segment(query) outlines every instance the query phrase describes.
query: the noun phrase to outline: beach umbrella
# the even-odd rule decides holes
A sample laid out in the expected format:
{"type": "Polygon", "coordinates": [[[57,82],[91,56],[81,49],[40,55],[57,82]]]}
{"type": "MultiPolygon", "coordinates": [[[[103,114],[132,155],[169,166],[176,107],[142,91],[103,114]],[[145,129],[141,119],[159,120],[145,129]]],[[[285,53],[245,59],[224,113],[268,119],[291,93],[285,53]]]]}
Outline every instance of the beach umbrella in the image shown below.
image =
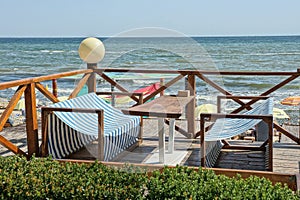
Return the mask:
{"type": "Polygon", "coordinates": [[[300,96],[291,96],[293,97],[288,97],[282,100],[281,103],[281,104],[285,105],[298,106],[300,105],[300,96]]]}
{"type": "Polygon", "coordinates": [[[22,110],[25,109],[25,99],[23,98],[21,99],[20,99],[14,109],[18,110],[22,110]]]}
{"type": "Polygon", "coordinates": [[[290,118],[286,113],[284,110],[277,108],[273,108],[273,116],[278,119],[290,119],[290,118]]]}
{"type": "Polygon", "coordinates": [[[61,96],[57,98],[60,102],[64,101],[69,99],[69,96],[61,96]]]}
{"type": "MultiPolygon", "coordinates": [[[[291,96],[293,97],[288,97],[282,100],[281,103],[281,104],[285,105],[294,106],[299,106],[299,116],[300,114],[300,96],[291,96]]],[[[298,118],[298,123],[300,126],[300,122],[298,118]]],[[[300,133],[300,127],[299,129],[299,135],[300,133]]]]}
{"type": "Polygon", "coordinates": [[[217,106],[213,104],[203,104],[201,105],[196,107],[195,112],[195,118],[200,118],[200,114],[203,113],[217,113],[217,106]]]}

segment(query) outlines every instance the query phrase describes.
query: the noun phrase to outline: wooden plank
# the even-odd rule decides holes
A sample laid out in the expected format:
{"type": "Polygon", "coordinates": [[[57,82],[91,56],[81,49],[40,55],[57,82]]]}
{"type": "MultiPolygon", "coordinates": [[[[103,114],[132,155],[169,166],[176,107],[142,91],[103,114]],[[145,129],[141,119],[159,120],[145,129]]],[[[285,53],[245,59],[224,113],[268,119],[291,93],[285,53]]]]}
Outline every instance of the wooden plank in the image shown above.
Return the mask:
{"type": "Polygon", "coordinates": [[[19,86],[17,90],[11,99],[6,108],[2,114],[0,118],[0,131],[2,131],[5,124],[11,114],[18,102],[24,92],[26,88],[26,86],[24,85],[20,86],[19,86]]]}
{"type": "MultiPolygon", "coordinates": [[[[139,93],[133,92],[134,93],[128,92],[96,92],[97,95],[109,95],[113,97],[116,96],[117,95],[122,96],[126,96],[130,97],[134,102],[136,100],[134,99],[132,98],[136,96],[137,96],[139,100],[137,103],[139,104],[139,105],[143,103],[143,93],[139,93]]],[[[113,100],[113,99],[112,97],[112,102],[113,100]]]]}
{"type": "MultiPolygon", "coordinates": [[[[299,77],[299,74],[295,74],[290,77],[286,79],[280,83],[269,89],[265,92],[258,96],[266,96],[277,90],[285,85],[290,82],[299,77]]],[[[250,101],[245,104],[239,108],[234,110],[233,113],[237,113],[241,111],[245,108],[253,104],[258,101],[258,99],[254,99],[250,101]]]]}
{"type": "Polygon", "coordinates": [[[81,80],[80,80],[75,88],[71,94],[70,94],[68,99],[71,99],[76,97],[85,84],[89,79],[91,75],[92,74],[84,74],[84,75],[81,80]]]}
{"type": "Polygon", "coordinates": [[[205,153],[206,155],[205,148],[205,119],[203,115],[200,115],[200,151],[201,167],[205,167],[205,153]]]}
{"type": "Polygon", "coordinates": [[[292,134],[290,133],[282,127],[276,123],[274,123],[274,128],[278,130],[280,132],[288,137],[292,140],[296,142],[298,144],[300,144],[300,138],[298,138],[292,134]]]}
{"type": "Polygon", "coordinates": [[[52,93],[54,97],[55,95],[56,99],[58,97],[57,86],[57,79],[52,79],[52,93]]]}
{"type": "Polygon", "coordinates": [[[34,154],[38,155],[39,154],[38,137],[38,126],[37,117],[36,102],[35,85],[36,84],[32,83],[27,86],[27,87],[25,91],[25,102],[26,122],[27,141],[28,149],[28,154],[30,157],[34,154]]]}
{"type": "MultiPolygon", "coordinates": [[[[286,174],[271,172],[267,172],[248,170],[227,169],[211,168],[203,168],[203,170],[212,170],[218,175],[224,175],[230,177],[235,177],[239,174],[243,178],[248,178],[251,176],[255,176],[269,179],[274,185],[278,183],[287,184],[288,187],[294,191],[298,191],[296,190],[300,187],[296,184],[299,183],[299,177],[294,174],[286,174]]],[[[134,164],[133,162],[132,166],[136,167],[140,167],[148,171],[150,177],[153,170],[158,170],[162,171],[165,166],[163,165],[140,164],[134,164]]],[[[121,169],[129,165],[127,164],[129,163],[113,162],[100,162],[103,164],[110,167],[119,168],[121,169]]],[[[78,163],[93,164],[94,162],[95,161],[83,160],[73,160],[59,159],[61,160],[57,160],[62,163],[69,162],[74,163],[78,163]]],[[[197,167],[187,167],[191,169],[198,170],[199,168],[197,167]]],[[[175,168],[172,166],[168,166],[168,168],[175,168]]]]}
{"type": "MultiPolygon", "coordinates": [[[[87,82],[88,90],[89,93],[94,92],[96,92],[96,75],[93,71],[93,73],[91,73],[89,77],[87,82]]],[[[95,63],[91,63],[93,64],[88,63],[87,66],[88,69],[92,69],[93,70],[97,68],[97,64],[95,63]]]]}
{"type": "Polygon", "coordinates": [[[18,147],[12,143],[4,137],[0,135],[0,143],[15,154],[16,154],[24,156],[28,158],[27,154],[18,147]]]}
{"type": "MultiPolygon", "coordinates": [[[[101,77],[112,85],[116,87],[121,91],[123,92],[130,93],[127,89],[124,88],[119,84],[115,81],[113,80],[105,74],[103,73],[99,73],[97,72],[100,77],[101,75],[101,77]]],[[[139,100],[139,99],[133,96],[132,99],[136,101],[137,103],[139,100]]],[[[95,71],[97,71],[96,69],[95,71]]]]}
{"type": "Polygon", "coordinates": [[[98,111],[98,160],[100,161],[104,161],[104,153],[105,155],[104,148],[104,142],[105,138],[104,133],[104,113],[102,109],[99,113],[98,111]]]}
{"type": "Polygon", "coordinates": [[[178,118],[182,115],[185,105],[192,101],[195,97],[187,97],[167,96],[162,96],[150,102],[127,109],[123,109],[122,112],[125,114],[143,116],[150,116],[166,118],[178,118]]]}
{"type": "Polygon", "coordinates": [[[98,69],[94,70],[98,73],[109,72],[117,72],[128,73],[126,72],[134,73],[138,73],[159,74],[178,74],[180,73],[194,75],[198,75],[202,74],[209,75],[236,75],[241,76],[239,75],[250,76],[281,76],[300,75],[299,70],[295,72],[279,72],[259,71],[217,71],[197,70],[155,70],[135,69],[114,68],[109,68],[105,69],[98,69]]]}
{"type": "MultiPolygon", "coordinates": [[[[231,95],[225,95],[223,96],[217,96],[218,113],[222,112],[221,111],[221,100],[226,99],[231,99],[240,104],[242,106],[238,109],[244,108],[242,109],[246,108],[248,110],[252,109],[250,105],[247,105],[243,102],[237,100],[244,99],[257,100],[264,99],[264,100],[269,98],[269,96],[247,96],[231,95]]],[[[237,113],[236,111],[232,111],[234,112],[230,112],[233,113],[237,113]]]]}
{"type": "Polygon", "coordinates": [[[19,80],[0,83],[0,90],[6,89],[8,88],[15,87],[21,85],[26,85],[31,83],[47,81],[48,80],[57,79],[65,77],[72,76],[80,74],[89,73],[93,72],[93,70],[86,69],[84,70],[78,70],[67,72],[55,74],[43,76],[39,76],[39,77],[23,79],[19,80]]]}
{"type": "Polygon", "coordinates": [[[60,102],[59,101],[55,95],[52,94],[54,93],[49,92],[41,83],[37,82],[36,84],[35,82],[35,87],[46,97],[54,103],[60,102]]]}
{"type": "MultiPolygon", "coordinates": [[[[187,104],[186,109],[186,116],[188,124],[188,133],[191,134],[191,138],[194,138],[196,134],[195,125],[195,111],[196,103],[195,98],[192,101],[187,104]]],[[[187,87],[186,89],[190,91],[190,95],[195,97],[196,94],[196,87],[195,76],[193,75],[188,75],[188,82],[187,87]]]]}
{"type": "Polygon", "coordinates": [[[42,128],[41,126],[42,136],[42,141],[40,149],[41,155],[43,157],[49,156],[48,155],[48,137],[49,139],[48,134],[49,134],[48,131],[48,115],[49,115],[51,111],[45,110],[42,106],[41,111],[42,116],[41,118],[42,122],[41,124],[42,128]]]}
{"type": "Polygon", "coordinates": [[[244,145],[246,146],[234,145],[225,145],[221,148],[226,149],[233,149],[246,150],[257,151],[261,151],[265,150],[265,147],[260,147],[248,146],[244,145]]]}
{"type": "Polygon", "coordinates": [[[144,99],[144,103],[146,102],[157,95],[158,94],[162,92],[166,89],[170,87],[170,86],[174,84],[180,80],[185,76],[181,74],[179,75],[165,84],[160,86],[160,88],[155,91],[144,99]]]}

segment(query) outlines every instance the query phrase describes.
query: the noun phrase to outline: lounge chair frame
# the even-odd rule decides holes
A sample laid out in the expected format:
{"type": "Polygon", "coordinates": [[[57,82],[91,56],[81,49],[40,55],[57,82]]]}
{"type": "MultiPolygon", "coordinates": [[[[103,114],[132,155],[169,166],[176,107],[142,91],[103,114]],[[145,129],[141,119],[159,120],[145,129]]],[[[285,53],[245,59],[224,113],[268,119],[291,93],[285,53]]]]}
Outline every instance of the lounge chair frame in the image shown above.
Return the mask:
{"type": "MultiPolygon", "coordinates": [[[[224,118],[255,119],[260,119],[265,122],[268,126],[268,139],[264,141],[262,145],[258,147],[246,146],[230,145],[226,140],[222,140],[223,144],[225,145],[221,148],[227,149],[231,149],[252,150],[267,151],[267,159],[268,161],[267,170],[272,171],[273,171],[273,115],[260,115],[238,114],[230,113],[232,114],[211,113],[201,113],[200,118],[200,133],[201,163],[201,167],[205,167],[206,158],[205,151],[205,131],[209,128],[205,127],[205,122],[213,122],[220,118],[224,118]]],[[[221,96],[219,97],[218,98],[218,112],[220,112],[221,111],[220,106],[220,99],[230,98],[234,99],[238,98],[239,99],[266,99],[269,97],[263,96],[250,96],[246,97],[242,96],[221,96]]],[[[252,109],[249,106],[248,109],[252,109]]]]}

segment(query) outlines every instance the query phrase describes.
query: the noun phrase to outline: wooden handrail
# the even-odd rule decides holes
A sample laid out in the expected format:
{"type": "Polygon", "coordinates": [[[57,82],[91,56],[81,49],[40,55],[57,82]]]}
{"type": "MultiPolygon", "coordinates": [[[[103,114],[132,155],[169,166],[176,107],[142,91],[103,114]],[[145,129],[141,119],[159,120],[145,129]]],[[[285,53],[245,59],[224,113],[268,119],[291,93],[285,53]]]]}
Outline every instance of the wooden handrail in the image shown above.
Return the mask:
{"type": "Polygon", "coordinates": [[[65,77],[72,76],[80,74],[88,73],[92,73],[94,71],[91,69],[86,69],[84,70],[78,70],[67,72],[55,74],[43,76],[31,78],[29,78],[13,81],[6,82],[0,83],[0,90],[9,89],[7,88],[15,87],[21,85],[26,85],[32,83],[41,82],[49,80],[62,78],[65,77]]]}
{"type": "MultiPolygon", "coordinates": [[[[27,111],[30,113],[26,121],[28,129],[31,129],[27,133],[31,136],[36,134],[37,129],[36,108],[31,107],[35,105],[35,95],[34,88],[37,88],[42,94],[53,102],[58,102],[57,98],[40,83],[44,81],[50,81],[70,76],[83,74],[82,78],[69,97],[71,98],[76,96],[85,83],[91,78],[91,74],[98,75],[107,82],[119,89],[122,92],[128,92],[128,90],[108,76],[109,72],[132,73],[155,74],[172,74],[176,75],[160,87],[157,91],[146,97],[141,101],[138,97],[132,96],[134,100],[141,103],[146,101],[158,94],[164,91],[182,78],[187,76],[189,79],[190,88],[188,88],[193,94],[196,86],[195,82],[196,76],[211,86],[225,95],[233,96],[233,94],[223,88],[212,80],[209,76],[264,76],[289,76],[281,82],[277,84],[261,94],[260,96],[266,96],[268,95],[294,80],[300,76],[300,68],[295,72],[269,72],[263,71],[259,72],[255,71],[238,71],[240,72],[232,71],[224,71],[178,70],[156,70],[134,69],[118,69],[114,68],[106,69],[107,68],[97,69],[92,69],[86,69],[60,73],[30,78],[19,80],[0,83],[0,90],[4,90],[13,87],[20,87],[22,91],[18,90],[14,96],[12,97],[7,109],[0,117],[0,130],[3,128],[4,124],[8,118],[21,96],[28,87],[26,96],[27,97],[28,106],[26,102],[27,111]],[[30,116],[34,117],[31,120],[30,116]]],[[[247,108],[251,108],[249,107],[259,99],[253,99],[246,103],[243,102],[239,99],[233,99],[242,106],[238,109],[247,108]]],[[[5,146],[12,146],[11,142],[6,144],[6,140],[2,140],[5,146]]],[[[36,135],[34,140],[28,138],[30,143],[36,143],[36,135]]],[[[35,147],[27,147],[30,149],[30,155],[35,147]]],[[[16,153],[15,147],[9,149],[16,153]]],[[[294,140],[300,141],[299,139],[294,138],[294,140]]]]}
{"type": "Polygon", "coordinates": [[[247,76],[251,75],[260,76],[283,76],[300,75],[300,68],[296,70],[298,71],[296,72],[279,72],[259,71],[217,71],[187,70],[154,70],[134,69],[114,68],[108,68],[106,69],[96,69],[94,70],[98,73],[109,72],[132,73],[137,73],[158,74],[181,74],[198,75],[202,74],[209,75],[243,75],[247,76]]]}

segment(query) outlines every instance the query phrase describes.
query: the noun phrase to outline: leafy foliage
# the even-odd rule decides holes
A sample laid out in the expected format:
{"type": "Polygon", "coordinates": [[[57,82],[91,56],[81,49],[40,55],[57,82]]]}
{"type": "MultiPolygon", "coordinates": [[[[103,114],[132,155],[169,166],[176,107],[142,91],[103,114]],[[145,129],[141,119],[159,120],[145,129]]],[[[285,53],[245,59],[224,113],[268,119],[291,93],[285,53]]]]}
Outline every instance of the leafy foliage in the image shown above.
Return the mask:
{"type": "Polygon", "coordinates": [[[44,159],[36,158],[32,158],[29,162],[24,158],[16,156],[10,157],[0,157],[0,199],[299,199],[300,196],[279,183],[273,186],[269,180],[263,178],[253,177],[243,179],[239,176],[231,178],[221,175],[215,175],[214,171],[198,169],[200,170],[195,170],[185,167],[165,168],[161,171],[155,171],[150,175],[145,171],[128,166],[122,170],[109,167],[97,162],[90,164],[66,163],[60,163],[49,158],[44,159]]]}

